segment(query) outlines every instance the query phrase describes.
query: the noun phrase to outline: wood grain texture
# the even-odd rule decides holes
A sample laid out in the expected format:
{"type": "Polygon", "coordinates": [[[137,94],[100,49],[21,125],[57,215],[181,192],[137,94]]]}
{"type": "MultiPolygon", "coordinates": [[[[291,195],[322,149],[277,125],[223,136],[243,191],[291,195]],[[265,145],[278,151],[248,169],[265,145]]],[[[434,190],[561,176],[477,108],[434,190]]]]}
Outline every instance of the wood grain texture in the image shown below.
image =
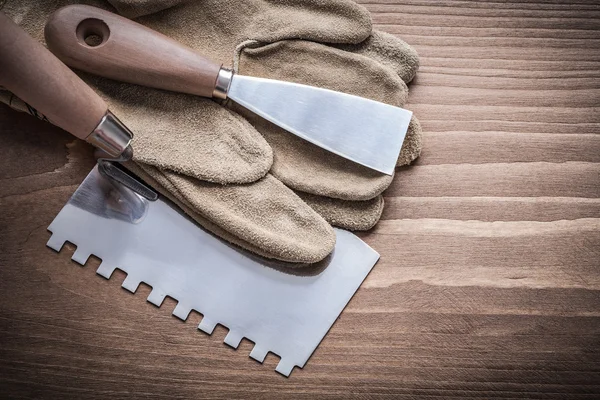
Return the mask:
{"type": "Polygon", "coordinates": [[[12,398],[211,398],[510,399],[598,399],[600,394],[600,5],[595,1],[562,2],[555,0],[511,2],[483,1],[370,0],[362,2],[372,12],[376,27],[398,35],[416,47],[423,66],[411,87],[410,107],[421,121],[425,133],[423,154],[414,166],[402,169],[385,195],[387,206],[379,226],[360,236],[381,253],[382,258],[303,370],[296,369],[288,380],[272,372],[278,358],[269,354],[264,366],[247,358],[252,344],[244,341],[237,351],[221,344],[227,330],[221,327],[210,337],[194,329],[201,317],[194,314],[185,324],[170,315],[175,303],[169,300],[159,309],[144,301],[150,289],[142,286],[134,296],[119,287],[123,275],[106,280],[94,274],[97,259],[82,268],[70,261],[70,248],[57,255],[43,246],[50,235],[45,229],[93,164],[91,147],[44,123],[0,106],[0,294],[0,395],[12,398]]]}

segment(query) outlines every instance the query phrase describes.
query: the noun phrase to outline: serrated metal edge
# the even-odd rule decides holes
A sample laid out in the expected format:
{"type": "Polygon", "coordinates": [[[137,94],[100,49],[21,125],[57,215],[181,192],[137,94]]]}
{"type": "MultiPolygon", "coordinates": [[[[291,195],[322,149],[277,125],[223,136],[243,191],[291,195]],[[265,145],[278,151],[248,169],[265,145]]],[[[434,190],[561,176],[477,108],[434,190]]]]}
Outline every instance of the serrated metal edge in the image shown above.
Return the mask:
{"type": "MultiPolygon", "coordinates": [[[[118,268],[128,275],[120,286],[134,294],[142,282],[153,288],[147,298],[147,301],[159,308],[167,295],[178,302],[171,314],[185,322],[192,310],[202,314],[202,319],[197,328],[210,336],[218,324],[228,329],[228,333],[224,339],[224,343],[232,348],[237,349],[243,338],[253,341],[254,345],[248,356],[262,364],[269,352],[280,357],[280,361],[274,370],[288,378],[295,366],[302,367],[293,363],[288,363],[286,359],[239,332],[230,329],[226,326],[206,315],[200,310],[194,309],[182,303],[175,297],[162,291],[158,288],[152,287],[149,283],[135,277],[126,270],[127,266],[119,266],[118,268]]],[[[108,280],[117,268],[117,266],[111,265],[103,260],[101,255],[86,251],[74,241],[65,238],[52,231],[46,246],[58,252],[60,252],[66,242],[72,243],[76,248],[71,259],[81,265],[84,266],[92,255],[100,259],[101,263],[96,270],[96,273],[108,280]]]]}

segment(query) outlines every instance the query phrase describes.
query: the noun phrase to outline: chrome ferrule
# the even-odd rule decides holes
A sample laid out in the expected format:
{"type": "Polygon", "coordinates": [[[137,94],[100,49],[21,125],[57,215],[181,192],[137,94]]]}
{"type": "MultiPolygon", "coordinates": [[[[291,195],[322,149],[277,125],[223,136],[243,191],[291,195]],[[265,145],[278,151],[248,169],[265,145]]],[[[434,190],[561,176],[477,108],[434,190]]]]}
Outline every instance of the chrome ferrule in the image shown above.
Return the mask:
{"type": "Polygon", "coordinates": [[[122,155],[131,153],[129,146],[133,137],[132,132],[114,115],[108,110],[91,134],[87,137],[86,141],[113,157],[117,158],[122,155]]]}
{"type": "Polygon", "coordinates": [[[225,100],[226,99],[233,76],[233,72],[230,70],[222,67],[219,71],[218,74],[215,87],[212,94],[214,98],[225,100]]]}

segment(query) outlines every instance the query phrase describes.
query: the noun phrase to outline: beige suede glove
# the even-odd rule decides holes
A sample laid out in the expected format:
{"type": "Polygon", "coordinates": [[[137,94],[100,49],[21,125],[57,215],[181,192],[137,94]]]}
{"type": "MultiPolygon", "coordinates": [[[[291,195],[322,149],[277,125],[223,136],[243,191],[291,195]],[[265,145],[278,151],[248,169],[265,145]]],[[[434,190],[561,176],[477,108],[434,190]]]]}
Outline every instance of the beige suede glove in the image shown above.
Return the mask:
{"type": "MultiPolygon", "coordinates": [[[[271,175],[253,182],[265,173],[271,162],[271,151],[254,129],[235,113],[228,112],[210,100],[153,90],[92,77],[84,77],[102,93],[111,107],[135,132],[136,164],[132,168],[157,189],[175,202],[202,225],[230,241],[264,256],[300,263],[315,262],[326,256],[334,246],[334,235],[329,226],[287,188],[271,175]]],[[[140,21],[225,64],[230,64],[234,47],[238,66],[246,64],[245,57],[254,57],[256,74],[260,76],[261,60],[280,62],[295,51],[302,53],[303,41],[279,42],[290,44],[283,52],[275,51],[270,59],[268,47],[261,44],[284,39],[298,38],[345,44],[361,61],[354,65],[359,72],[366,63],[371,65],[377,81],[382,76],[393,76],[387,82],[392,88],[381,93],[402,93],[389,103],[398,105],[405,100],[405,88],[389,71],[405,69],[405,79],[416,71],[414,52],[376,37],[355,46],[370,34],[370,20],[364,10],[346,1],[316,2],[289,2],[282,6],[262,1],[246,1],[233,6],[227,2],[191,3],[145,17],[140,21]],[[382,67],[378,69],[375,61],[379,56],[382,67]],[[412,62],[395,62],[403,57],[412,62]],[[210,48],[206,42],[219,44],[210,48]]],[[[377,195],[389,184],[390,179],[376,174],[365,178],[352,172],[353,164],[331,169],[339,163],[335,158],[326,162],[323,177],[334,183],[336,174],[351,180],[357,175],[364,185],[353,192],[361,199],[373,196],[373,200],[356,204],[352,201],[338,202],[318,195],[334,193],[323,191],[318,176],[304,184],[294,185],[293,175],[287,174],[284,168],[293,169],[293,164],[284,162],[272,172],[291,186],[314,194],[301,193],[302,197],[333,223],[349,227],[363,216],[363,227],[370,225],[380,216],[382,201],[377,195]]],[[[16,0],[7,4],[3,10],[39,38],[48,14],[66,3],[48,5],[16,0]]],[[[176,2],[112,2],[123,11],[140,15],[176,2]]],[[[313,43],[324,48],[304,50],[322,63],[321,54],[335,51],[342,67],[346,51],[313,43]]],[[[418,149],[418,140],[406,140],[405,149],[418,149]]],[[[419,152],[403,150],[403,159],[411,160],[419,152]]],[[[273,127],[261,128],[259,120],[256,125],[267,138],[273,127]]],[[[333,75],[325,68],[317,67],[320,76],[333,75]]],[[[285,148],[275,153],[285,160],[285,148]]],[[[300,168],[308,166],[307,160],[301,160],[300,168]]],[[[296,144],[292,143],[290,153],[294,153],[296,144]]],[[[313,150],[309,147],[304,152],[310,155],[313,150]]],[[[374,98],[360,91],[354,93],[374,98]]],[[[413,136],[418,139],[418,130],[413,136]]]]}

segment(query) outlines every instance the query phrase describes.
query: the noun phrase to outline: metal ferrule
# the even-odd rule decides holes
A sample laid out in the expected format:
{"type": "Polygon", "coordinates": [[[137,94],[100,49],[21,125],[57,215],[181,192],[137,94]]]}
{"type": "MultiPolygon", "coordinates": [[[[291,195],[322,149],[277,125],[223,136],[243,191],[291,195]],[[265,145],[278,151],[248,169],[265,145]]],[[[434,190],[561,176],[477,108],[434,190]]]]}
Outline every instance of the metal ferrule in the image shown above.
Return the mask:
{"type": "Polygon", "coordinates": [[[100,149],[109,155],[116,158],[124,154],[129,154],[130,152],[129,148],[133,135],[131,131],[114,115],[108,110],[96,127],[86,140],[94,146],[100,149]]]}
{"type": "Polygon", "coordinates": [[[227,97],[228,92],[233,76],[233,72],[230,70],[225,68],[221,68],[218,73],[215,88],[212,93],[213,97],[225,100],[227,97]]]}

